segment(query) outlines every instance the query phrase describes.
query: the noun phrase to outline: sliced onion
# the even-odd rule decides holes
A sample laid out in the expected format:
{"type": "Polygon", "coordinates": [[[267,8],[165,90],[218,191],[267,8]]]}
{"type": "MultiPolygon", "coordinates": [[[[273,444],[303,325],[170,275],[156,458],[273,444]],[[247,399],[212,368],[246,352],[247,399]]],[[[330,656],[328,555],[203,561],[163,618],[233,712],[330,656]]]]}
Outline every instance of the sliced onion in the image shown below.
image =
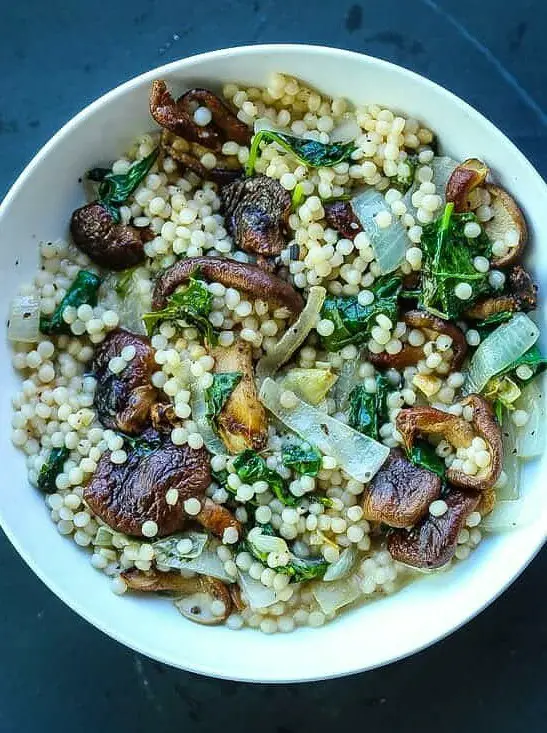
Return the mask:
{"type": "Polygon", "coordinates": [[[280,537],[263,534],[261,527],[254,527],[248,534],[247,539],[256,549],[260,553],[269,553],[271,552],[280,554],[281,553],[289,552],[288,546],[284,539],[280,537]]]}
{"type": "Polygon", "coordinates": [[[330,582],[343,579],[349,575],[357,559],[357,551],[352,547],[347,547],[341,554],[338,560],[329,566],[323,577],[323,581],[330,582]]]}
{"type": "Polygon", "coordinates": [[[351,603],[359,597],[360,591],[357,579],[354,576],[346,579],[336,580],[332,582],[318,582],[313,584],[312,592],[323,613],[330,614],[351,603]]]}
{"type": "Polygon", "coordinates": [[[195,379],[190,386],[191,396],[191,407],[192,419],[196,424],[208,451],[214,455],[227,455],[227,451],[225,446],[214,430],[206,414],[207,408],[204,391],[195,379]]]}
{"type": "Polygon", "coordinates": [[[119,295],[116,289],[120,276],[113,273],[105,277],[99,292],[99,302],[104,308],[113,310],[117,312],[125,328],[137,334],[146,335],[146,329],[142,320],[143,314],[151,311],[151,289],[145,292],[141,291],[135,278],[135,272],[133,272],[127,290],[127,294],[123,297],[119,295]]]}
{"type": "MultiPolygon", "coordinates": [[[[434,183],[436,190],[436,194],[441,197],[443,207],[446,202],[446,186],[454,170],[458,167],[459,163],[453,159],[447,156],[435,156],[432,161],[428,164],[433,172],[432,182],[434,183]]],[[[420,182],[416,181],[406,193],[403,200],[407,207],[409,213],[415,213],[416,208],[412,203],[412,196],[420,186],[420,182]]]]}
{"type": "Polygon", "coordinates": [[[190,531],[189,532],[173,535],[159,540],[153,543],[155,561],[161,565],[176,569],[188,569],[185,564],[186,560],[193,559],[199,557],[204,550],[209,538],[207,534],[190,531]],[[192,546],[188,551],[181,553],[179,549],[180,540],[188,539],[192,542],[192,546]]]}
{"type": "Polygon", "coordinates": [[[266,117],[262,117],[255,120],[253,124],[254,135],[261,131],[265,130],[287,134],[292,134],[286,127],[282,127],[274,123],[271,119],[266,117]]]}
{"type": "Polygon", "coordinates": [[[384,274],[391,272],[396,269],[404,258],[409,241],[406,231],[398,218],[393,216],[391,226],[381,228],[376,224],[375,217],[380,211],[389,210],[383,195],[374,189],[369,189],[354,197],[350,203],[353,210],[363,229],[369,237],[380,271],[384,274]]]}
{"type": "Polygon", "coordinates": [[[320,286],[314,286],[310,288],[306,305],[297,320],[286,332],[274,347],[264,356],[259,360],[256,370],[256,375],[259,382],[272,375],[285,363],[289,360],[292,355],[302,344],[316,324],[326,295],[326,289],[320,286]]]}
{"type": "Polygon", "coordinates": [[[503,470],[506,476],[506,480],[500,488],[496,487],[496,496],[498,501],[511,501],[519,498],[519,494],[521,466],[521,461],[517,455],[516,444],[517,437],[516,434],[517,429],[512,420],[509,412],[507,410],[504,415],[502,430],[503,456],[503,470]]]}
{"type": "Polygon", "coordinates": [[[537,516],[537,505],[530,498],[525,497],[512,501],[501,501],[496,504],[492,512],[482,520],[480,527],[486,531],[493,532],[506,531],[530,524],[537,516]]]}
{"type": "Polygon", "coordinates": [[[525,410],[529,416],[528,422],[522,427],[516,429],[516,446],[518,456],[523,459],[529,459],[541,455],[545,449],[547,424],[547,412],[545,394],[545,374],[533,378],[523,389],[521,396],[515,404],[516,409],[525,410]]]}
{"type": "Polygon", "coordinates": [[[10,341],[25,343],[35,343],[39,341],[40,335],[39,325],[40,323],[40,299],[32,295],[22,295],[14,298],[11,304],[7,336],[10,341]]]}
{"type": "Polygon", "coordinates": [[[352,360],[345,360],[341,369],[340,374],[333,391],[333,394],[336,406],[339,411],[345,411],[350,393],[359,382],[359,362],[356,358],[352,360]]]}
{"type": "Polygon", "coordinates": [[[97,531],[93,540],[93,545],[100,547],[111,547],[113,538],[115,531],[109,527],[100,525],[97,530],[97,531]]]}
{"type": "Polygon", "coordinates": [[[296,407],[289,409],[283,407],[280,402],[281,389],[274,380],[267,378],[262,385],[259,397],[268,410],[276,416],[284,425],[297,434],[304,440],[315,446],[323,453],[335,458],[339,466],[351,477],[360,482],[369,482],[385,461],[389,453],[388,447],[360,433],[296,397],[296,407]]]}
{"type": "Polygon", "coordinates": [[[514,361],[523,355],[538,340],[539,332],[537,327],[529,317],[523,313],[516,313],[510,321],[501,325],[482,341],[473,356],[470,363],[466,382],[464,386],[464,392],[468,394],[482,391],[491,378],[495,376],[511,365],[514,361]]]}
{"type": "Polygon", "coordinates": [[[240,585],[244,598],[252,609],[256,609],[265,608],[276,603],[277,598],[274,590],[265,586],[259,581],[252,578],[247,573],[239,573],[238,577],[240,585]]]}
{"type": "Polygon", "coordinates": [[[179,569],[194,572],[201,575],[208,575],[225,582],[233,582],[234,579],[228,574],[224,568],[224,564],[219,558],[215,549],[208,546],[196,557],[188,560],[182,559],[181,560],[179,569]]]}

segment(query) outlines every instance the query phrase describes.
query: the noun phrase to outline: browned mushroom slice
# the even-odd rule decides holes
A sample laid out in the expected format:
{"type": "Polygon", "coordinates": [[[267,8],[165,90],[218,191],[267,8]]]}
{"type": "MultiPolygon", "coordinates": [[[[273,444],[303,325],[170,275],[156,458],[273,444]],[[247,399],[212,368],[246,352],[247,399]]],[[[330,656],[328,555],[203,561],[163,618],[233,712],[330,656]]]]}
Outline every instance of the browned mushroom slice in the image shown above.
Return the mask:
{"type": "Polygon", "coordinates": [[[120,574],[129,590],[141,592],[168,592],[175,593],[181,596],[175,603],[176,607],[186,618],[199,623],[210,625],[221,623],[229,616],[232,609],[232,601],[231,590],[218,579],[208,576],[198,575],[191,577],[184,577],[178,573],[172,572],[160,572],[155,570],[146,572],[132,569],[120,574]],[[221,602],[222,606],[218,604],[220,613],[212,605],[213,601],[221,602]]]}
{"type": "Polygon", "coordinates": [[[519,206],[509,193],[499,186],[493,185],[486,185],[491,198],[490,206],[493,212],[493,217],[484,225],[485,231],[492,242],[501,241],[506,241],[506,235],[510,232],[514,232],[514,244],[510,245],[507,253],[502,256],[492,259],[492,266],[500,268],[516,263],[521,257],[527,241],[528,233],[526,222],[523,214],[519,206]]]}
{"type": "Polygon", "coordinates": [[[241,379],[229,397],[216,420],[218,433],[230,453],[235,454],[249,448],[259,451],[265,448],[267,440],[267,433],[268,423],[264,407],[258,398],[254,378],[252,355],[252,348],[249,343],[239,340],[230,347],[218,347],[211,352],[215,360],[215,373],[238,372],[242,374],[241,379]]]}
{"type": "Polygon", "coordinates": [[[482,161],[473,158],[466,160],[455,169],[449,179],[446,186],[446,202],[454,202],[454,210],[459,213],[464,212],[470,209],[469,198],[471,191],[484,183],[489,172],[488,168],[482,161]]]}
{"type": "Polygon", "coordinates": [[[490,487],[481,493],[479,505],[477,507],[477,511],[484,517],[491,513],[495,506],[497,501],[497,493],[495,487],[490,487]]]}
{"type": "Polygon", "coordinates": [[[537,307],[537,286],[533,281],[529,273],[520,265],[516,265],[508,272],[506,291],[503,295],[486,298],[477,302],[465,313],[465,317],[475,320],[483,320],[498,313],[522,311],[527,312],[537,307]]]}
{"type": "MultiPolygon", "coordinates": [[[[413,310],[406,313],[404,317],[405,324],[412,328],[418,328],[425,332],[426,336],[431,340],[442,334],[450,336],[452,340],[451,348],[453,353],[450,364],[450,370],[458,370],[465,359],[467,352],[467,344],[464,333],[454,324],[424,311],[413,310]]],[[[425,358],[423,346],[417,347],[406,343],[398,354],[390,354],[383,352],[379,354],[369,353],[367,359],[378,368],[392,368],[400,370],[408,366],[414,365],[425,358]]]]}
{"type": "Polygon", "coordinates": [[[285,235],[291,210],[291,197],[277,180],[263,175],[255,175],[253,177],[237,180],[221,189],[221,201],[228,228],[239,248],[247,252],[262,255],[278,255],[285,246],[285,235]]]}
{"type": "Polygon", "coordinates": [[[207,497],[202,501],[200,513],[195,516],[196,521],[200,523],[202,527],[210,532],[217,537],[222,538],[225,530],[233,527],[238,532],[238,536],[241,537],[241,524],[225,506],[217,504],[207,497]]]}
{"type": "Polygon", "coordinates": [[[159,276],[155,286],[152,301],[153,310],[159,310],[165,306],[168,298],[179,286],[184,284],[198,270],[205,279],[244,291],[255,297],[288,307],[295,315],[299,314],[303,308],[304,304],[302,297],[289,283],[257,266],[228,259],[211,257],[190,257],[180,261],[166,270],[159,276]]]}
{"type": "Polygon", "coordinates": [[[349,202],[345,201],[332,201],[324,204],[325,218],[330,227],[337,231],[345,238],[353,241],[357,235],[363,230],[349,202]]]}
{"type": "Polygon", "coordinates": [[[387,460],[369,484],[364,488],[362,505],[365,519],[381,523],[398,528],[411,527],[427,513],[430,503],[440,495],[441,481],[439,476],[408,461],[399,450],[392,450],[387,460]]]}
{"type": "Polygon", "coordinates": [[[120,430],[130,434],[138,434],[149,421],[151,409],[158,398],[157,390],[149,381],[155,368],[154,353],[148,338],[134,334],[123,329],[118,329],[109,333],[104,340],[96,348],[92,368],[98,383],[94,399],[94,404],[101,422],[107,428],[120,430]],[[123,347],[134,346],[135,356],[120,373],[115,374],[109,370],[109,363],[112,358],[120,355],[123,347]]]}
{"type": "Polygon", "coordinates": [[[454,489],[444,497],[447,507],[446,512],[440,516],[429,515],[410,531],[402,529],[394,531],[388,538],[388,549],[393,558],[397,561],[413,567],[424,569],[433,569],[441,567],[451,560],[456,549],[458,536],[465,523],[466,518],[477,507],[479,500],[479,495],[475,493],[467,493],[454,489]]]}
{"type": "Polygon", "coordinates": [[[178,421],[173,405],[169,403],[154,403],[150,410],[150,420],[153,428],[161,432],[168,432],[175,426],[178,421]]]}
{"type": "Polygon", "coordinates": [[[188,522],[190,517],[184,513],[183,504],[189,497],[202,500],[211,480],[208,454],[204,449],[194,450],[187,446],[175,446],[168,438],[158,441],[157,434],[154,445],[146,433],[143,437],[143,447],[147,442],[152,446],[148,449],[129,449],[127,459],[123,464],[113,464],[109,450],[103,454],[92,478],[84,490],[84,499],[95,514],[113,529],[129,535],[143,536],[143,523],[149,521],[156,523],[158,538],[180,531],[188,522]],[[166,494],[170,489],[176,489],[179,498],[175,505],[167,503],[166,494]]]}
{"type": "Polygon", "coordinates": [[[217,163],[213,169],[206,168],[201,161],[202,156],[209,150],[198,143],[191,143],[167,130],[163,130],[160,139],[160,145],[163,151],[169,155],[185,169],[189,169],[204,180],[210,180],[221,185],[229,183],[242,174],[242,168],[237,156],[227,156],[216,153],[217,163]]]}
{"type": "Polygon", "coordinates": [[[160,126],[189,141],[198,143],[210,150],[217,152],[221,152],[223,141],[232,140],[245,146],[250,142],[251,132],[249,128],[237,118],[229,108],[210,91],[202,89],[191,90],[175,101],[163,80],[157,80],[153,83],[150,95],[150,111],[152,116],[160,126]],[[201,126],[195,123],[190,103],[193,101],[205,105],[210,109],[213,119],[211,123],[201,126]]]}
{"type": "Polygon", "coordinates": [[[450,467],[447,471],[447,479],[452,485],[471,490],[484,491],[494,485],[501,473],[503,456],[501,429],[497,423],[489,402],[479,395],[473,393],[461,401],[462,408],[471,407],[473,411],[472,421],[429,407],[414,407],[401,410],[396,419],[396,426],[401,434],[406,449],[410,451],[418,435],[441,435],[456,448],[469,448],[474,437],[480,437],[485,441],[490,457],[490,462],[487,467],[478,471],[476,475],[469,475],[460,470],[450,467]]]}
{"type": "Polygon", "coordinates": [[[121,270],[135,266],[144,261],[145,257],[144,248],[144,243],[153,237],[148,228],[140,229],[127,225],[117,224],[107,209],[99,202],[93,202],[74,211],[71,218],[70,229],[73,240],[77,247],[89,256],[91,260],[103,267],[113,270],[121,270]]]}

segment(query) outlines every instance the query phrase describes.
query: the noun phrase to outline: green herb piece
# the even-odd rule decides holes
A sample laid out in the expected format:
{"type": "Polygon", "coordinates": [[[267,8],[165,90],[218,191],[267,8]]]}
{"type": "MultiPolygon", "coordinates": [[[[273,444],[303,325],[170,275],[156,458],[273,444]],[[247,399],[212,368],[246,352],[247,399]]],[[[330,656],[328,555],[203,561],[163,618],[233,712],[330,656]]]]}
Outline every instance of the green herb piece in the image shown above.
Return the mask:
{"type": "MultiPolygon", "coordinates": [[[[291,553],[290,561],[285,565],[276,567],[276,572],[291,576],[291,582],[300,582],[322,577],[330,565],[321,557],[309,558],[301,558],[296,556],[291,553]]],[[[256,559],[266,567],[269,553],[259,551],[248,537],[245,541],[245,549],[256,559]]],[[[271,536],[277,536],[273,528],[270,524],[261,525],[262,533],[271,536]]]]}
{"type": "Polygon", "coordinates": [[[501,400],[495,399],[493,403],[493,407],[497,422],[501,426],[503,425],[504,419],[505,406],[501,400]]]}
{"type": "Polygon", "coordinates": [[[304,444],[291,444],[283,446],[282,453],[282,461],[285,466],[291,468],[296,472],[302,475],[311,476],[316,476],[321,468],[322,461],[322,457],[319,451],[314,447],[304,444]]]}
{"type": "Polygon", "coordinates": [[[118,207],[123,204],[136,189],[152,167],[159,153],[159,146],[142,160],[135,162],[125,174],[115,174],[104,168],[96,168],[89,171],[86,177],[90,180],[100,182],[99,191],[99,201],[108,209],[115,222],[120,222],[121,218],[118,207]]]}
{"type": "Polygon", "coordinates": [[[205,390],[205,399],[207,407],[206,411],[206,415],[210,420],[214,422],[222,410],[226,402],[235,388],[239,383],[243,375],[242,372],[224,372],[213,375],[213,384],[205,390]]]}
{"type": "Polygon", "coordinates": [[[64,310],[69,306],[77,308],[81,305],[86,304],[93,306],[97,305],[98,295],[98,291],[101,284],[101,279],[94,273],[84,270],[80,270],[63,298],[53,313],[49,316],[42,315],[40,319],[40,330],[46,334],[54,334],[71,333],[69,325],[63,319],[64,310]]]}
{"type": "Polygon", "coordinates": [[[518,379],[521,381],[529,381],[520,379],[516,373],[517,368],[521,366],[528,366],[532,372],[532,376],[536,376],[545,370],[547,366],[547,358],[543,356],[537,345],[534,345],[520,357],[512,363],[505,369],[500,372],[497,376],[511,374],[513,378],[518,379]]]}
{"type": "Polygon", "coordinates": [[[55,481],[57,476],[62,472],[65,461],[67,460],[70,452],[65,446],[60,448],[53,448],[50,452],[47,460],[40,470],[37,481],[38,488],[45,493],[55,493],[57,489],[55,481]]]}
{"type": "Polygon", "coordinates": [[[395,323],[398,315],[398,297],[401,287],[401,279],[396,276],[386,276],[377,279],[371,289],[375,296],[374,301],[369,305],[364,306],[359,304],[356,296],[343,297],[330,295],[326,297],[321,312],[321,318],[331,320],[334,324],[334,330],[332,334],[321,339],[324,348],[331,352],[336,351],[350,344],[361,345],[367,342],[378,315],[383,314],[395,323]]]}
{"type": "Polygon", "coordinates": [[[204,533],[190,531],[182,534],[176,534],[163,538],[152,543],[154,550],[155,561],[160,565],[175,569],[184,569],[186,560],[194,559],[200,556],[208,543],[209,536],[204,533]],[[188,540],[191,542],[191,547],[183,552],[180,551],[180,542],[188,540]]]}
{"type": "Polygon", "coordinates": [[[294,212],[303,202],[305,197],[302,185],[299,181],[293,190],[291,198],[292,208],[294,212]]]}
{"type": "Polygon", "coordinates": [[[491,251],[490,241],[483,230],[477,238],[467,238],[464,233],[465,223],[477,221],[473,213],[454,214],[454,203],[448,203],[445,208],[443,215],[436,221],[424,226],[421,241],[424,256],[422,268],[422,291],[420,301],[421,306],[442,318],[455,319],[482,295],[492,292],[487,273],[478,272],[475,268],[473,262],[476,256],[490,257],[491,251]],[[455,291],[458,284],[467,283],[471,288],[472,293],[470,298],[463,300],[456,296],[455,291]]]}
{"type": "Polygon", "coordinates": [[[234,468],[239,478],[248,485],[258,481],[265,481],[276,497],[286,506],[295,506],[298,500],[289,492],[281,475],[268,467],[265,460],[255,451],[251,449],[246,449],[235,457],[233,461],[234,468]]]}
{"type": "Polygon", "coordinates": [[[319,503],[325,507],[326,508],[332,508],[333,506],[333,501],[330,497],[324,496],[318,496],[314,495],[313,497],[313,501],[319,503]]]}
{"type": "Polygon", "coordinates": [[[411,187],[414,181],[415,174],[418,164],[418,155],[412,155],[407,157],[407,159],[402,164],[407,166],[408,171],[402,172],[400,170],[402,166],[398,165],[398,171],[397,175],[389,180],[389,187],[397,190],[404,195],[411,187]]]}
{"type": "Polygon", "coordinates": [[[409,452],[408,457],[415,465],[428,470],[437,475],[444,481],[446,471],[446,466],[444,460],[436,454],[434,446],[423,440],[417,440],[409,452]]]}
{"type": "Polygon", "coordinates": [[[125,442],[126,442],[133,452],[142,457],[148,455],[158,449],[161,445],[161,439],[159,435],[151,437],[139,436],[132,436],[125,434],[121,434],[125,442]]]}
{"type": "Polygon", "coordinates": [[[115,288],[116,293],[122,298],[124,298],[128,295],[133,283],[133,277],[134,273],[138,270],[140,266],[138,264],[137,266],[123,270],[117,277],[115,288]]]}
{"type": "Polygon", "coordinates": [[[380,424],[388,420],[387,397],[389,393],[388,382],[382,375],[376,375],[376,391],[372,393],[367,392],[364,385],[358,385],[351,392],[348,399],[349,405],[348,424],[353,428],[378,441],[380,424]]]}
{"type": "Polygon", "coordinates": [[[229,474],[227,470],[223,469],[224,470],[217,471],[211,470],[211,474],[214,481],[220,486],[227,488],[228,492],[230,490],[227,486],[227,482],[229,474]]]}
{"type": "Polygon", "coordinates": [[[493,314],[474,325],[475,330],[479,332],[481,339],[488,335],[499,325],[508,321],[513,317],[514,313],[510,311],[501,311],[501,312],[493,314]]]}
{"type": "Polygon", "coordinates": [[[213,296],[209,291],[205,283],[194,275],[190,278],[188,286],[172,294],[167,300],[167,305],[161,310],[145,313],[142,318],[149,336],[152,334],[157,324],[166,320],[184,321],[197,328],[209,345],[216,345],[216,334],[208,318],[211,312],[213,296]]]}
{"type": "Polygon", "coordinates": [[[247,176],[253,175],[260,148],[262,142],[274,142],[291,154],[302,164],[311,167],[331,167],[349,159],[356,148],[354,142],[326,144],[270,130],[261,130],[254,135],[245,171],[247,176]]]}

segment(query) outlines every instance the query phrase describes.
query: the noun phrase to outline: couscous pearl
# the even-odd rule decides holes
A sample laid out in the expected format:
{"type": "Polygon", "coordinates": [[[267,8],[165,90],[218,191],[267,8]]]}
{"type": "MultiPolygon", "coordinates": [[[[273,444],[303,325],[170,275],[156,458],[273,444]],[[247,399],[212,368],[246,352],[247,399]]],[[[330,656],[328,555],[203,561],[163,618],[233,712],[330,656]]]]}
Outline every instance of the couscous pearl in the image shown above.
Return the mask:
{"type": "Polygon", "coordinates": [[[462,300],[466,300],[470,299],[473,293],[472,287],[467,283],[459,283],[454,290],[456,297],[462,300]]]}
{"type": "Polygon", "coordinates": [[[429,506],[429,512],[432,516],[436,517],[440,517],[444,515],[448,510],[448,506],[444,500],[434,500],[429,506]]]}
{"type": "Polygon", "coordinates": [[[467,222],[464,227],[464,235],[468,238],[475,238],[480,235],[482,230],[480,226],[477,222],[467,222]]]}
{"type": "Polygon", "coordinates": [[[201,510],[201,503],[196,497],[192,497],[184,501],[184,511],[190,516],[195,516],[199,514],[201,510]]]}
{"type": "Polygon", "coordinates": [[[150,538],[155,537],[158,532],[158,526],[156,522],[152,520],[146,520],[142,525],[141,529],[143,536],[150,538]]]}
{"type": "Polygon", "coordinates": [[[529,414],[525,411],[520,409],[516,409],[511,414],[511,419],[515,426],[519,427],[523,427],[528,423],[529,419],[529,414]]]}

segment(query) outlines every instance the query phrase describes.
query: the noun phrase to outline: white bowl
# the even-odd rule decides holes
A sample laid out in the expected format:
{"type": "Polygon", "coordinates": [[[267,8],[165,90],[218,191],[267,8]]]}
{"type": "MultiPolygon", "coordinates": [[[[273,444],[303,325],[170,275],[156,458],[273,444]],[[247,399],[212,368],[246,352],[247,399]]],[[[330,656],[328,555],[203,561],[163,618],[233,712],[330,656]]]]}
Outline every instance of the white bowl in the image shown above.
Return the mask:
{"type": "MultiPolygon", "coordinates": [[[[233,632],[224,627],[208,628],[185,621],[167,600],[114,595],[105,576],[93,569],[85,553],[59,534],[49,519],[41,494],[27,484],[23,455],[10,445],[11,397],[21,384],[11,368],[9,344],[4,340],[0,360],[2,420],[0,431],[5,478],[0,497],[0,518],[3,529],[25,561],[60,599],[98,628],[133,649],[176,667],[218,677],[261,682],[302,681],[333,677],[365,670],[402,658],[442,638],[473,617],[505,589],[527,565],[546,540],[547,502],[543,488],[547,466],[545,457],[525,467],[522,485],[525,492],[537,496],[537,515],[526,527],[485,539],[471,557],[448,572],[425,577],[394,595],[351,610],[321,629],[299,629],[291,634],[268,636],[252,630],[233,632]]],[[[301,45],[268,45],[222,50],[185,59],[146,73],[101,97],[64,126],[41,150],[18,179],[0,207],[0,312],[7,314],[8,304],[21,282],[30,279],[36,267],[38,241],[67,237],[70,213],[83,202],[78,179],[89,168],[116,158],[138,134],[153,128],[148,112],[148,92],[153,78],[166,78],[178,89],[200,86],[217,87],[228,80],[261,85],[274,70],[293,74],[330,95],[343,96],[356,103],[375,102],[420,118],[439,134],[443,149],[457,159],[477,156],[488,162],[496,176],[521,202],[530,225],[536,274],[540,281],[546,282],[547,238],[544,221],[547,208],[547,188],[533,167],[504,135],[476,111],[449,92],[418,75],[384,61],[341,50],[301,45]]]]}

